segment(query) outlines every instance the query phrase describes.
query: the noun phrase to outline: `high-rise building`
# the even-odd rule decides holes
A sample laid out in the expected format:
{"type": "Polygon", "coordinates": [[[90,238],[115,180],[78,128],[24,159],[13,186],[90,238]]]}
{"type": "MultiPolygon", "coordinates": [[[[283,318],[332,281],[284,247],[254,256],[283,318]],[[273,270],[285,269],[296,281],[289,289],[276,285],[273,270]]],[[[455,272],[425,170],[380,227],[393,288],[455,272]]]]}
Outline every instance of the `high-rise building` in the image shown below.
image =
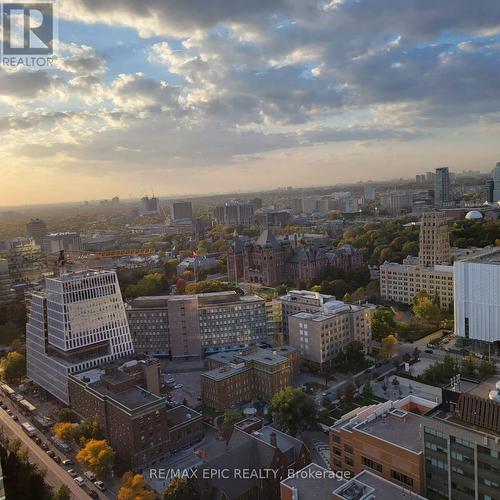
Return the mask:
{"type": "Polygon", "coordinates": [[[434,178],[435,194],[435,205],[439,207],[445,206],[450,200],[450,176],[448,167],[442,167],[436,169],[435,180],[434,178]]]}
{"type": "Polygon", "coordinates": [[[158,197],[150,197],[146,196],[140,199],[139,214],[141,217],[146,216],[155,216],[160,215],[160,205],[158,197]]]}
{"type": "Polygon", "coordinates": [[[37,245],[41,246],[42,240],[47,234],[47,228],[46,223],[42,220],[38,218],[33,218],[27,223],[26,230],[27,236],[33,239],[37,245]]]}
{"type": "Polygon", "coordinates": [[[465,339],[487,342],[500,342],[500,248],[486,250],[482,253],[454,263],[455,285],[455,304],[454,308],[455,322],[455,331],[457,335],[465,339]]]}
{"type": "Polygon", "coordinates": [[[421,218],[421,223],[419,241],[419,264],[427,267],[435,265],[448,265],[450,262],[450,252],[449,233],[447,221],[445,213],[436,211],[423,214],[421,218]]]}
{"type": "Polygon", "coordinates": [[[493,179],[485,181],[484,188],[483,187],[484,193],[484,200],[489,203],[492,203],[494,200],[495,183],[493,179]]]}
{"type": "Polygon", "coordinates": [[[500,201],[500,162],[498,162],[495,167],[493,175],[494,188],[493,197],[493,202],[497,202],[500,201]]]}
{"type": "Polygon", "coordinates": [[[371,201],[375,200],[376,195],[376,191],[374,187],[372,185],[368,184],[364,186],[364,197],[365,201],[371,201]]]}
{"type": "Polygon", "coordinates": [[[95,270],[88,270],[74,273],[68,273],[56,278],[46,278],[44,292],[33,292],[26,333],[27,375],[34,382],[64,403],[69,404],[68,385],[68,374],[94,368],[102,364],[133,353],[133,345],[117,277],[115,271],[95,270]]]}
{"type": "Polygon", "coordinates": [[[175,220],[192,219],[193,217],[192,206],[191,202],[172,202],[172,218],[175,220]]]}
{"type": "Polygon", "coordinates": [[[51,233],[42,238],[41,244],[43,252],[46,256],[56,256],[59,252],[63,250],[68,253],[81,252],[83,248],[80,235],[76,232],[62,232],[58,233],[51,233]]]}
{"type": "Polygon", "coordinates": [[[215,207],[213,214],[216,221],[221,224],[230,225],[238,225],[251,226],[254,222],[254,208],[250,201],[243,200],[232,200],[222,205],[215,207]]]}

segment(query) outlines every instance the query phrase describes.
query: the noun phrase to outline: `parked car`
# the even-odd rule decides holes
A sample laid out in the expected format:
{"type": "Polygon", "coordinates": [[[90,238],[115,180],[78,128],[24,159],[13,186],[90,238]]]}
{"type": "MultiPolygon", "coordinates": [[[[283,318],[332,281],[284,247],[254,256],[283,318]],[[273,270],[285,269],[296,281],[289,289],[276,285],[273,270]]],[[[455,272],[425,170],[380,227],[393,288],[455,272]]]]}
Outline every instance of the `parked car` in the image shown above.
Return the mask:
{"type": "Polygon", "coordinates": [[[424,352],[429,354],[433,354],[435,352],[431,349],[425,349],[425,350],[424,352]]]}
{"type": "Polygon", "coordinates": [[[84,479],[80,476],[76,477],[75,476],[74,480],[76,483],[77,484],[81,487],[83,487],[85,483],[84,484],[84,479]]]}
{"type": "Polygon", "coordinates": [[[91,481],[94,481],[95,477],[94,473],[93,473],[90,471],[85,471],[84,474],[85,477],[91,481]]]}
{"type": "Polygon", "coordinates": [[[169,384],[173,384],[175,383],[175,379],[171,378],[167,379],[166,378],[166,383],[169,384]]]}
{"type": "Polygon", "coordinates": [[[183,384],[179,383],[175,385],[174,388],[175,389],[179,389],[183,388],[183,384]]]}
{"type": "Polygon", "coordinates": [[[33,438],[36,444],[40,445],[42,441],[41,440],[39,437],[35,435],[33,438]]]}
{"type": "Polygon", "coordinates": [[[55,455],[52,457],[56,464],[57,462],[58,464],[61,463],[61,460],[59,456],[57,455],[55,455]]]}
{"type": "Polygon", "coordinates": [[[99,498],[99,497],[98,493],[94,490],[90,490],[89,489],[88,494],[91,498],[95,499],[99,498]]]}
{"type": "Polygon", "coordinates": [[[46,451],[50,449],[49,448],[48,445],[44,442],[42,441],[40,445],[42,449],[46,451]]]}
{"type": "Polygon", "coordinates": [[[94,484],[100,491],[105,491],[105,489],[106,489],[104,484],[103,481],[97,480],[99,481],[95,481],[94,484]]]}
{"type": "Polygon", "coordinates": [[[67,471],[70,476],[74,478],[77,476],[76,470],[75,472],[73,469],[70,469],[67,471]]]}
{"type": "Polygon", "coordinates": [[[62,465],[72,465],[73,463],[74,462],[70,459],[66,459],[62,461],[62,465]]]}
{"type": "Polygon", "coordinates": [[[12,414],[11,416],[14,421],[18,421],[20,419],[18,419],[17,415],[12,414]]]}

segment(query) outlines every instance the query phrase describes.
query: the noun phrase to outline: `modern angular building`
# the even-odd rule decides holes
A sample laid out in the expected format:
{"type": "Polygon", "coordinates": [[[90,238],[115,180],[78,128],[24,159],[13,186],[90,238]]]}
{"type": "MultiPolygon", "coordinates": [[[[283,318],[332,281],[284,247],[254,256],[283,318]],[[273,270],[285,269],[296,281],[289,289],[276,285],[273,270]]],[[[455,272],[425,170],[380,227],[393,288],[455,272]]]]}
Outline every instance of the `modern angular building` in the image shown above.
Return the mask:
{"type": "Polygon", "coordinates": [[[98,270],[88,270],[74,273],[68,273],[56,278],[46,278],[44,292],[33,292],[26,331],[27,375],[31,380],[64,403],[69,404],[68,383],[68,375],[93,368],[133,353],[133,345],[116,273],[112,271],[98,270]]]}
{"type": "Polygon", "coordinates": [[[455,283],[455,333],[463,339],[486,342],[500,342],[500,248],[496,247],[488,249],[481,253],[454,263],[455,283]]]}

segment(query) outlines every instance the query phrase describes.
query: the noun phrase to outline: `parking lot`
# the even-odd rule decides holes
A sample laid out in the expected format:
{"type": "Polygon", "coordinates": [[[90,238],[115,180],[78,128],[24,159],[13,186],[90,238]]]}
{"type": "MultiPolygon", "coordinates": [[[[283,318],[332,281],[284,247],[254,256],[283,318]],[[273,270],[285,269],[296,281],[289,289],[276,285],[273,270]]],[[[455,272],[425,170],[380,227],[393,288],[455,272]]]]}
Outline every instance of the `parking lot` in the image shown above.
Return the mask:
{"type": "Polygon", "coordinates": [[[175,401],[178,403],[182,403],[185,398],[189,406],[197,406],[200,404],[201,400],[200,375],[201,371],[194,371],[196,372],[166,374],[166,379],[173,379],[174,383],[168,385],[172,388],[170,393],[175,401]],[[182,388],[175,389],[175,384],[182,384],[182,388]]]}

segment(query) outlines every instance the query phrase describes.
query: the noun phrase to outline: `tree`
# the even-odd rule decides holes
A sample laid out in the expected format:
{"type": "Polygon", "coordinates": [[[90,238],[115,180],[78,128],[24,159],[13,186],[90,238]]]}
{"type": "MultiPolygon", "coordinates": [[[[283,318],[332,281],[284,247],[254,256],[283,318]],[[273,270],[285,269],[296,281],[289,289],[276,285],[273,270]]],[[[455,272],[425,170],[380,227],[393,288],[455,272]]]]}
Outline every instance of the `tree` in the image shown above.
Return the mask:
{"type": "Polygon", "coordinates": [[[26,373],[26,361],[25,356],[17,352],[9,352],[6,357],[4,365],[4,370],[3,374],[6,381],[9,382],[19,381],[26,373]]]}
{"type": "Polygon", "coordinates": [[[135,474],[129,470],[123,475],[120,489],[117,496],[117,500],[156,500],[156,494],[152,491],[146,489],[146,484],[142,474],[135,474]]]}
{"type": "Polygon", "coordinates": [[[370,399],[373,397],[373,392],[370,381],[367,381],[364,386],[363,389],[362,393],[363,397],[370,399]]]}
{"type": "Polygon", "coordinates": [[[68,445],[73,442],[76,438],[78,434],[78,425],[75,423],[65,422],[61,422],[54,425],[53,430],[56,437],[68,445]]]}
{"type": "Polygon", "coordinates": [[[59,412],[59,422],[64,422],[75,423],[79,421],[78,416],[72,409],[67,407],[63,407],[59,412]]]}
{"type": "Polygon", "coordinates": [[[439,323],[441,316],[441,312],[439,306],[435,303],[424,293],[420,293],[415,296],[413,303],[413,312],[416,318],[422,320],[432,323],[439,323]]]}
{"type": "Polygon", "coordinates": [[[87,441],[85,445],[78,453],[76,457],[78,461],[90,468],[98,477],[103,478],[110,472],[114,465],[115,461],[115,453],[106,440],[100,440],[92,439],[87,441]]]}
{"type": "Polygon", "coordinates": [[[283,431],[295,436],[305,429],[310,427],[314,424],[316,411],[314,401],[299,388],[286,387],[274,395],[271,402],[271,410],[274,420],[283,431]]]}
{"type": "Polygon", "coordinates": [[[495,374],[496,372],[496,367],[494,363],[487,360],[482,360],[478,368],[478,373],[480,378],[483,379],[487,378],[495,374]]]}
{"type": "Polygon", "coordinates": [[[54,495],[52,500],[70,500],[71,496],[71,493],[69,488],[66,484],[62,484],[58,489],[54,495]]]}
{"type": "Polygon", "coordinates": [[[394,319],[394,314],[390,309],[377,308],[374,312],[372,316],[371,327],[372,325],[372,337],[376,340],[381,341],[385,337],[395,331],[394,330],[396,325],[394,319]]]}
{"type": "Polygon", "coordinates": [[[473,377],[475,373],[476,365],[474,357],[471,355],[468,356],[463,358],[462,361],[460,371],[461,375],[468,377],[473,377]]]}
{"type": "Polygon", "coordinates": [[[224,414],[224,418],[222,424],[222,432],[225,439],[228,442],[231,436],[235,423],[243,419],[244,415],[240,410],[234,409],[227,409],[224,414]]]}
{"type": "Polygon", "coordinates": [[[164,500],[200,500],[200,495],[194,484],[192,480],[182,478],[175,476],[170,482],[164,492],[163,497],[164,500]]]}
{"type": "Polygon", "coordinates": [[[94,419],[84,418],[78,428],[78,430],[76,438],[79,440],[83,446],[87,440],[93,439],[100,440],[104,439],[104,432],[98,420],[94,419]]]}
{"type": "Polygon", "coordinates": [[[397,338],[391,334],[383,339],[381,344],[380,353],[383,358],[387,359],[393,356],[397,350],[398,342],[397,338]]]}
{"type": "Polygon", "coordinates": [[[223,283],[213,280],[205,280],[194,283],[189,283],[185,288],[185,294],[193,294],[213,292],[229,291],[234,290],[241,294],[242,292],[240,288],[230,284],[223,283]]]}

